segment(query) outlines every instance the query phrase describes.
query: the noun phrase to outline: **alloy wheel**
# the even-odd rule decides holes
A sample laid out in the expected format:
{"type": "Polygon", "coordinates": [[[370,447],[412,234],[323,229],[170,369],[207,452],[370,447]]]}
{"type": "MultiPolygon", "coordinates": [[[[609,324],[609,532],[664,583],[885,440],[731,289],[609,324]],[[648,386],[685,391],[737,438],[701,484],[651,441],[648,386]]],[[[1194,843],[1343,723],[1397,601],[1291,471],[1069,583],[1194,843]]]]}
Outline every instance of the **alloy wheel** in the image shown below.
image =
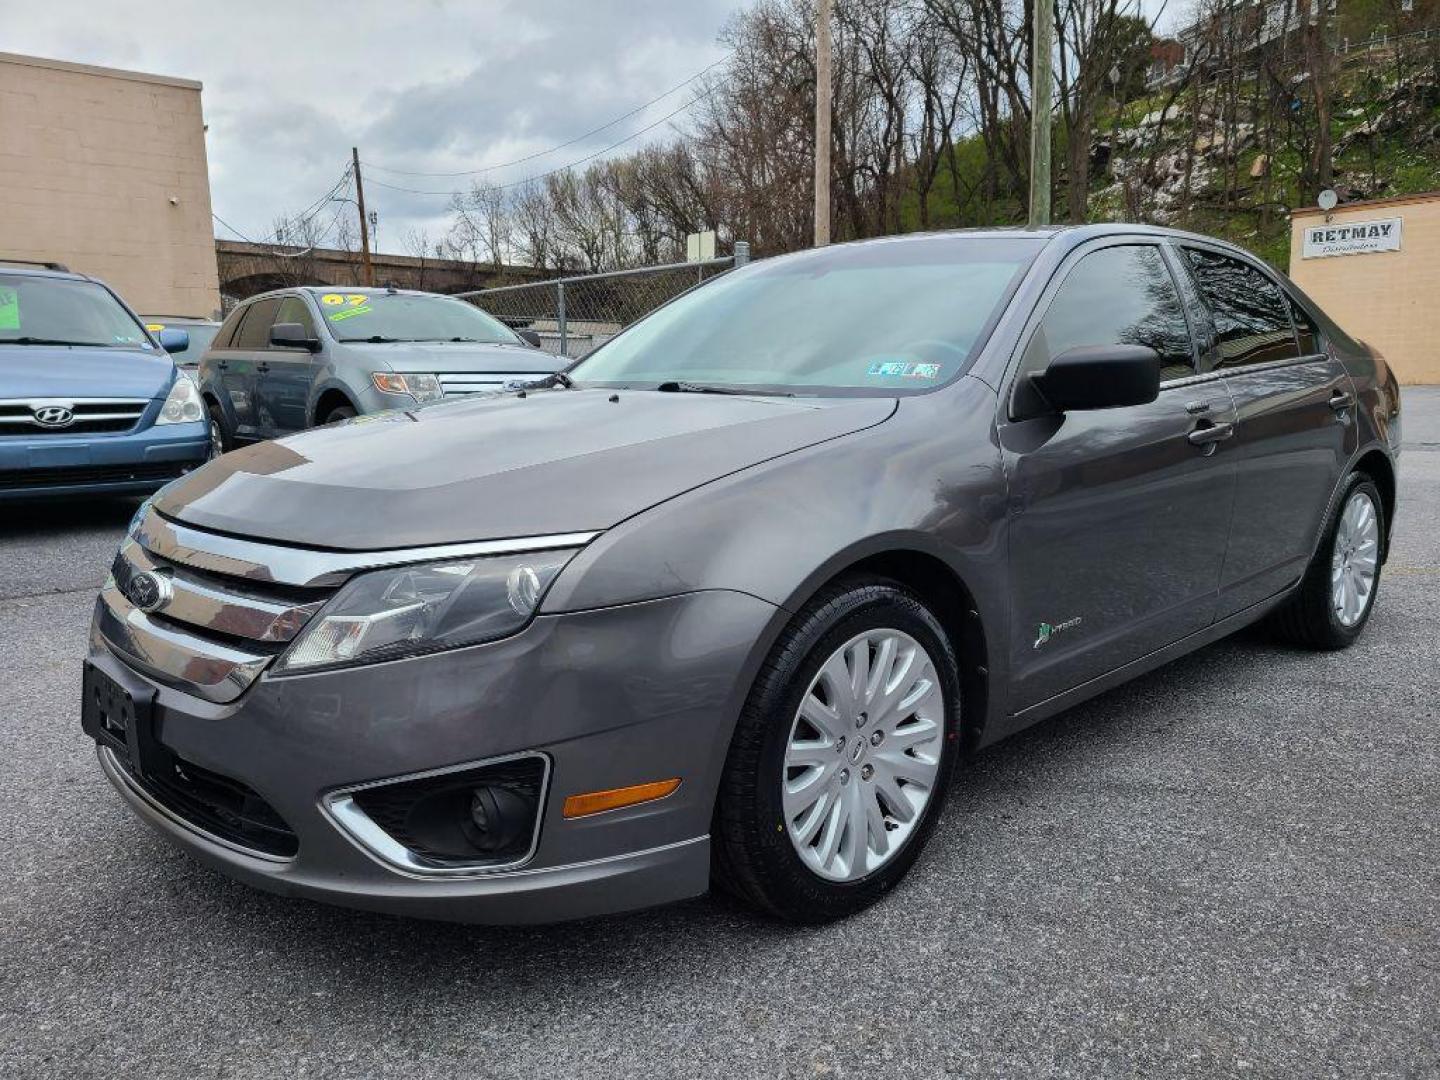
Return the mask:
{"type": "Polygon", "coordinates": [[[209,430],[210,442],[209,459],[214,460],[225,453],[223,435],[217,420],[212,416],[209,422],[209,430]]]}
{"type": "Polygon", "coordinates": [[[798,708],[786,746],[782,774],[782,805],[788,836],[807,868],[826,880],[845,882],[863,878],[888,862],[904,845],[921,819],[937,783],[946,726],[945,700],[933,658],[914,637],[894,629],[874,629],[857,635],[834,651],[814,677],[798,708]]]}
{"type": "Polygon", "coordinates": [[[1375,506],[1370,496],[1364,491],[1355,491],[1346,502],[1334,538],[1331,569],[1331,600],[1335,615],[1340,624],[1348,629],[1358,624],[1367,611],[1373,596],[1379,553],[1379,524],[1375,506]]]}

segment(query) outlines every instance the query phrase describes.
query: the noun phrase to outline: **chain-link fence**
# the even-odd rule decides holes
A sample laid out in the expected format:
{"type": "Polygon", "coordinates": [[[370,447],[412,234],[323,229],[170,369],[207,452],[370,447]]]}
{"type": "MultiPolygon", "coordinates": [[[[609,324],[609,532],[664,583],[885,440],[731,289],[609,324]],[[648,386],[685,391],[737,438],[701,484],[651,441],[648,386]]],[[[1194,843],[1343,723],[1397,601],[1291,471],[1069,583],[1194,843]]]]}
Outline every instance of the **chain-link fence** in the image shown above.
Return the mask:
{"type": "Polygon", "coordinates": [[[552,354],[576,359],[613,337],[625,327],[679,294],[748,261],[748,244],[735,243],[736,255],[697,262],[689,262],[570,277],[455,294],[468,300],[515,329],[527,329],[539,334],[544,349],[552,354]]]}

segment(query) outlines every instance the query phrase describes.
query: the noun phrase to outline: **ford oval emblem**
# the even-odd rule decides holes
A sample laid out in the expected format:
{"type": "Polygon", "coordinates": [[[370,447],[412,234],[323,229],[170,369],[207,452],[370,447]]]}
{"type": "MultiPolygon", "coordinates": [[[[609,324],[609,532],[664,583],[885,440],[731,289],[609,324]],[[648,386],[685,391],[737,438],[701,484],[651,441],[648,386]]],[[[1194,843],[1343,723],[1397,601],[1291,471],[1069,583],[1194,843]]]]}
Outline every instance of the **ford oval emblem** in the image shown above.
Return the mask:
{"type": "Polygon", "coordinates": [[[143,612],[150,613],[157,611],[168,603],[172,594],[172,587],[169,579],[153,572],[143,571],[131,577],[122,591],[126,597],[132,604],[143,612]]]}

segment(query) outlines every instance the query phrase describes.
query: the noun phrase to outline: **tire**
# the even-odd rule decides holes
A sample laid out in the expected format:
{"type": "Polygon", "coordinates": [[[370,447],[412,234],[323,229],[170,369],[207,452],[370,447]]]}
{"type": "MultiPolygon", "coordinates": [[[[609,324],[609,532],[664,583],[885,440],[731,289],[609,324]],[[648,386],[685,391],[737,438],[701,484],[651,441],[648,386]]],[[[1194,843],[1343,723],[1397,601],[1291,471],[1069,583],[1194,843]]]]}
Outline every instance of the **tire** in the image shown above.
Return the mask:
{"type": "MultiPolygon", "coordinates": [[[[958,667],[954,651],[937,617],[914,595],[893,580],[858,577],[827,588],[800,611],[783,632],[760,671],[737,724],[722,777],[713,826],[712,869],[716,884],[767,913],[797,923],[820,924],[848,916],[873,903],[901,879],[923,849],[938,817],[958,755],[960,710],[958,667]],[[921,688],[905,689],[931,660],[939,697],[928,691],[906,721],[906,708],[886,709],[880,692],[870,702],[877,714],[873,730],[860,725],[844,736],[843,746],[799,716],[802,703],[809,709],[828,692],[822,667],[842,656],[841,667],[825,670],[854,676],[847,660],[862,639],[868,671],[884,670],[886,656],[901,656],[890,671],[901,672],[904,655],[912,658],[903,677],[893,674],[893,699],[910,701],[921,688]],[[836,847],[850,853],[823,866],[826,836],[837,805],[862,808],[865,828],[857,834],[841,829],[836,847]],[[798,801],[812,797],[806,778],[828,776],[832,799],[792,818],[798,801]],[[888,762],[903,760],[902,771],[920,770],[922,758],[934,769],[931,784],[912,787],[888,762]],[[924,799],[903,824],[903,811],[887,810],[886,793],[909,801],[924,799]],[[803,835],[818,806],[825,821],[808,844],[803,835]],[[887,853],[879,853],[872,838],[903,833],[887,853]],[[794,765],[787,752],[815,754],[820,764],[794,765]],[[797,784],[807,788],[800,796],[781,793],[797,784]],[[924,745],[914,745],[921,730],[928,731],[924,745]],[[884,652],[884,641],[893,641],[895,652],[884,652]]],[[[836,700],[834,707],[835,731],[845,727],[846,702],[836,700]]]]}
{"type": "Polygon", "coordinates": [[[1322,533],[1322,539],[1298,587],[1271,618],[1271,626],[1279,638],[1293,644],[1317,650],[1334,650],[1347,647],[1360,637],[1371,614],[1380,583],[1381,559],[1386,533],[1383,502],[1375,483],[1364,473],[1352,472],[1345,480],[1322,533]],[[1362,573],[1367,562],[1373,571],[1368,590],[1347,616],[1341,613],[1331,578],[1336,571],[1337,545],[1342,566],[1357,567],[1362,573]],[[1374,536],[1357,544],[1361,533],[1349,528],[1345,516],[1355,503],[1368,499],[1374,536]],[[1347,563],[1345,553],[1353,548],[1353,554],[1347,563]]]}
{"type": "Polygon", "coordinates": [[[347,405],[333,407],[326,415],[322,423],[329,424],[351,419],[357,416],[356,410],[352,407],[347,405]]]}
{"type": "Polygon", "coordinates": [[[216,403],[211,402],[207,404],[207,414],[211,445],[209,456],[206,460],[213,460],[222,454],[234,449],[234,443],[226,428],[222,412],[216,403]]]}

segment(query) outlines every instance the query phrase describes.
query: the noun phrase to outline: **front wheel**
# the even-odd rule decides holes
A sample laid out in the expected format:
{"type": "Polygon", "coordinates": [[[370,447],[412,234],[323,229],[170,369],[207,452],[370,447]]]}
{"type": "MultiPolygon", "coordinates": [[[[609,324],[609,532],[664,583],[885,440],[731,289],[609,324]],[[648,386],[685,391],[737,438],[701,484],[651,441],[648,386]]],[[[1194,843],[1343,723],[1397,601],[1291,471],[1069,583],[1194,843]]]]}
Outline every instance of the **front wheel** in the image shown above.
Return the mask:
{"type": "Polygon", "coordinates": [[[355,418],[357,414],[355,409],[347,405],[334,407],[327,413],[323,421],[324,424],[330,424],[355,418]]]}
{"type": "Polygon", "coordinates": [[[1359,637],[1370,617],[1379,583],[1385,530],[1384,505],[1375,483],[1365,474],[1356,472],[1347,477],[1316,552],[1298,588],[1273,617],[1273,625],[1281,638],[1309,648],[1332,650],[1347,647],[1359,637]]]}
{"type": "Polygon", "coordinates": [[[714,872],[718,884],[768,912],[795,922],[820,923],[844,917],[874,902],[908,871],[934,827],[955,762],[959,716],[959,680],[955,655],[937,618],[918,598],[894,582],[866,578],[831,587],[805,607],[784,632],[761,671],[737,726],[722,779],[714,830],[714,872]]]}

